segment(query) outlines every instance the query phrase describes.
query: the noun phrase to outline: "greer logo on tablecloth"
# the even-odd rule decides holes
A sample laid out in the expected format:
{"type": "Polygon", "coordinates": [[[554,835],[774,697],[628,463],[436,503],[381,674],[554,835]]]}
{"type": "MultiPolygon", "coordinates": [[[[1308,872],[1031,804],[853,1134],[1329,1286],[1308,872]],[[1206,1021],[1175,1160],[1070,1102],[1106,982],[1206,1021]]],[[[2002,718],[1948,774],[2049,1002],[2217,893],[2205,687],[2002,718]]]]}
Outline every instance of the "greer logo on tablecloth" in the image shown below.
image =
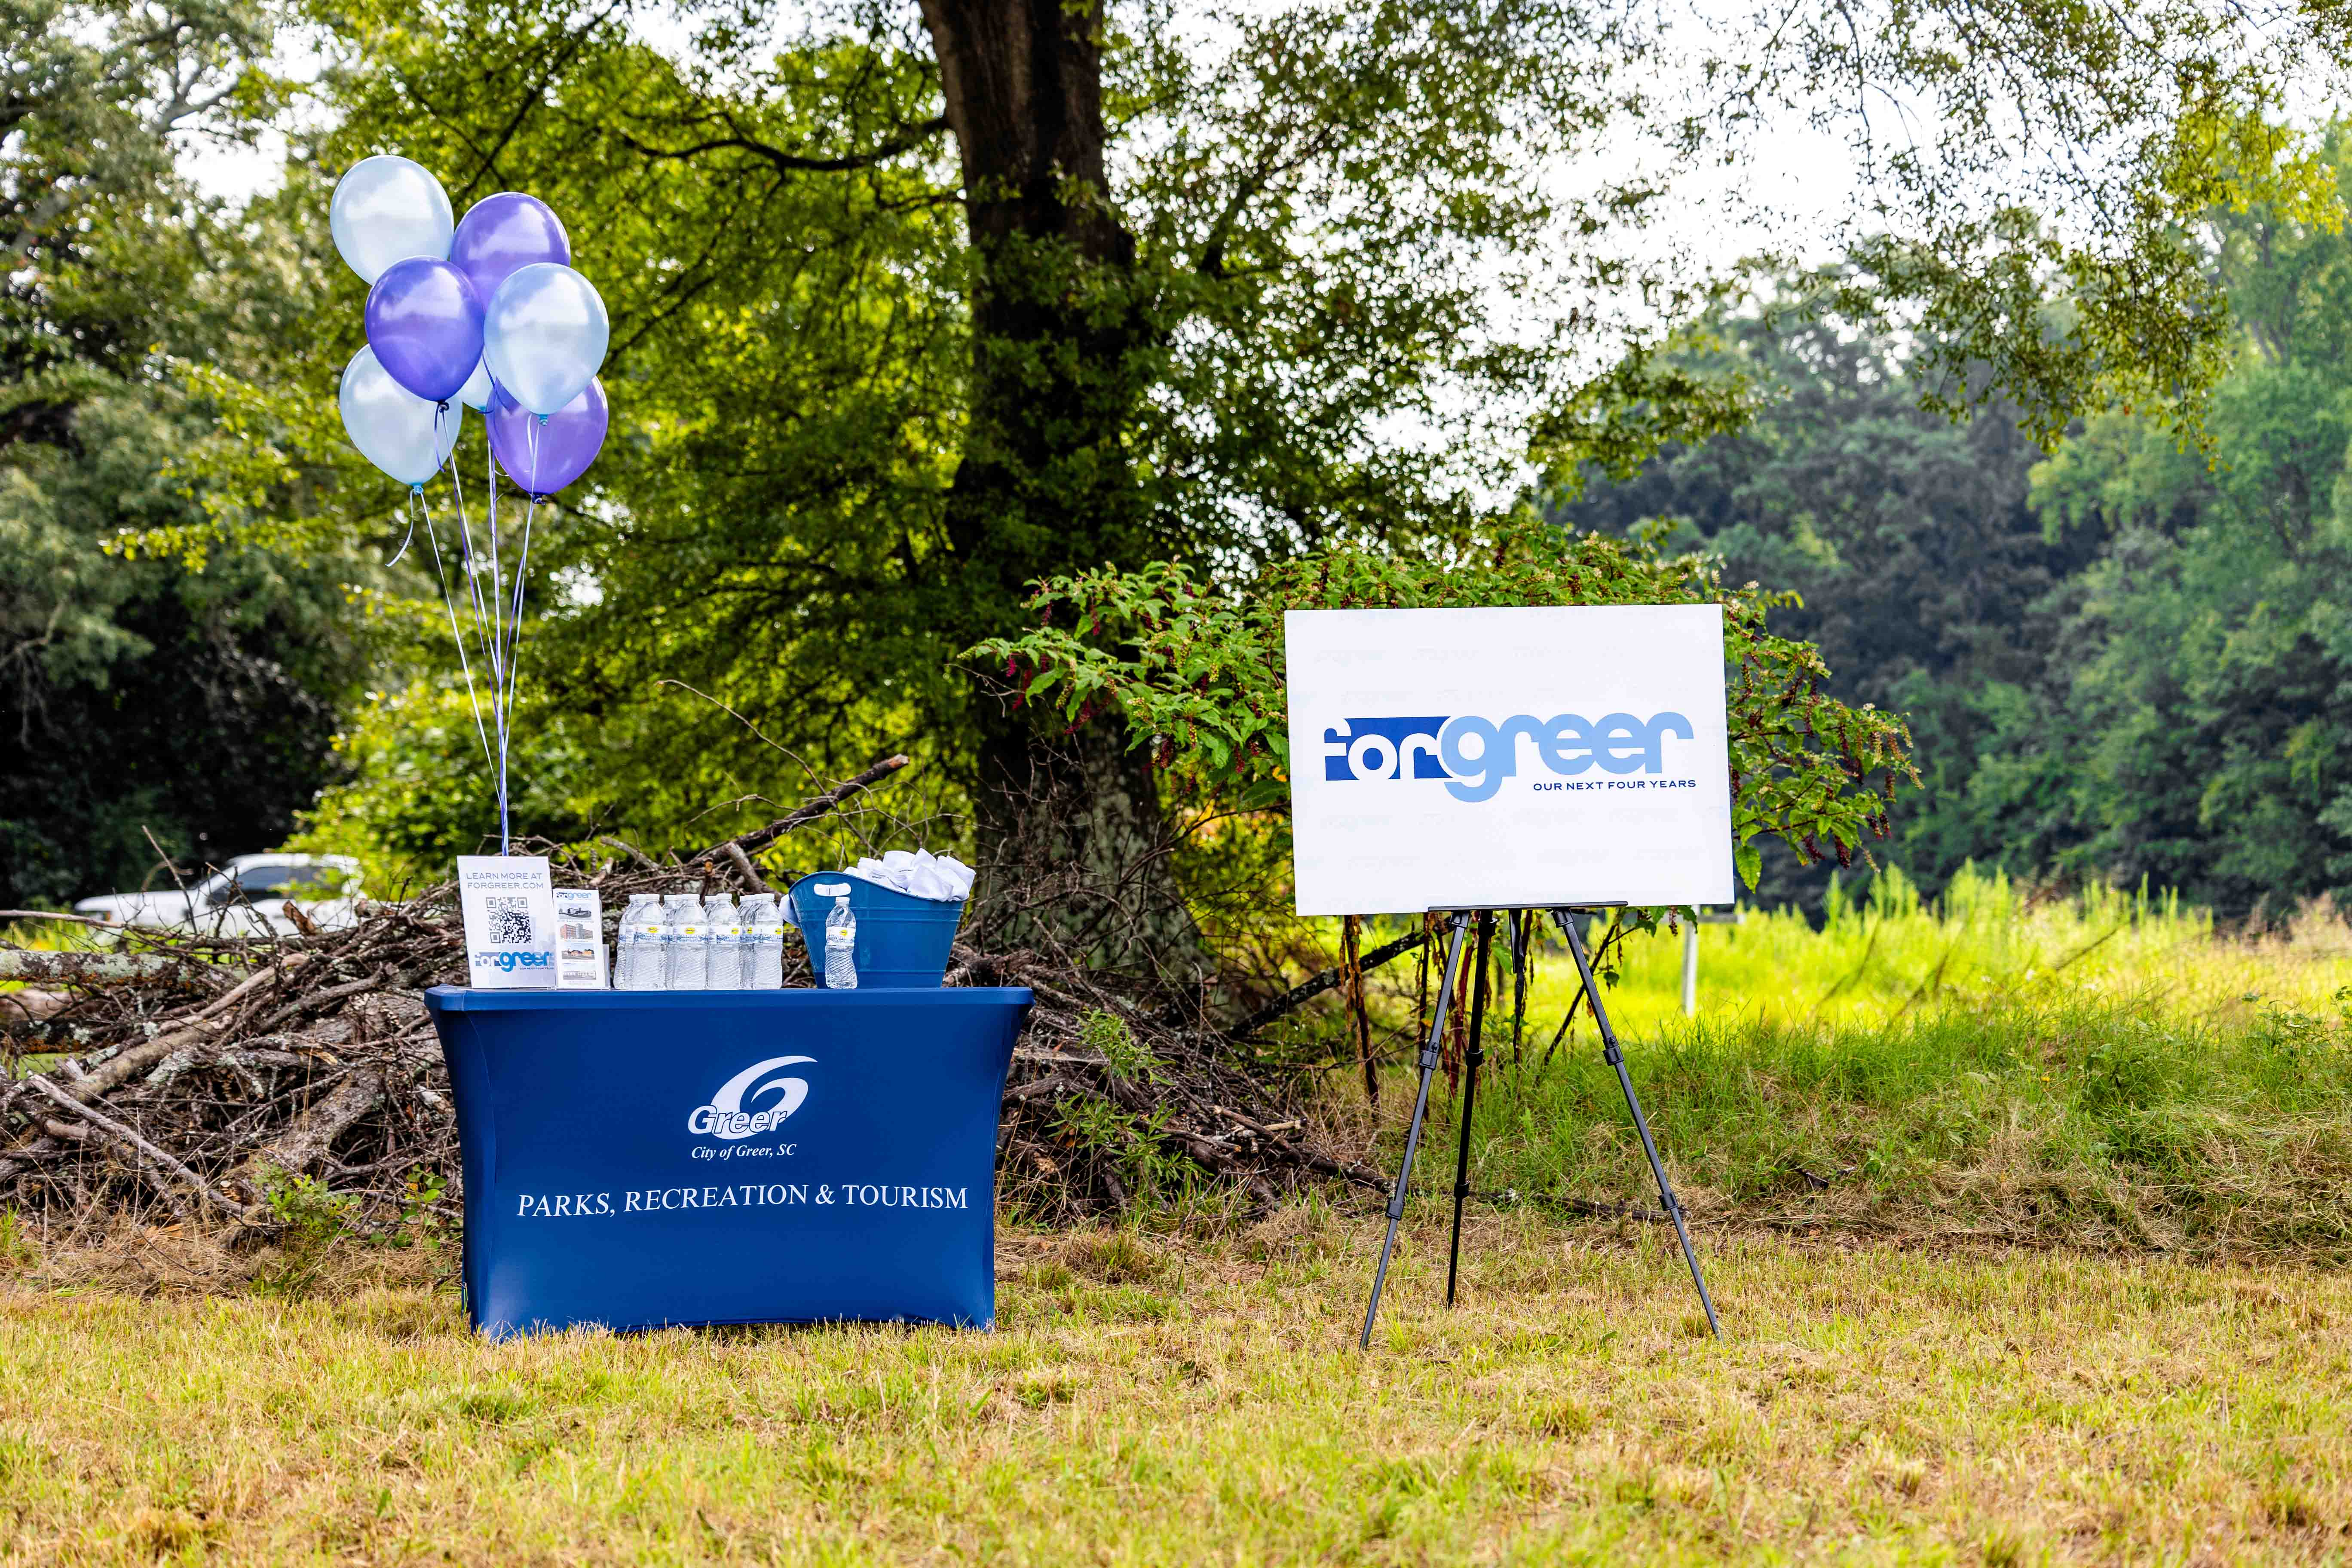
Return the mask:
{"type": "Polygon", "coordinates": [[[754,1136],[778,1127],[799,1109],[808,1094],[808,1082],[796,1076],[776,1076],[782,1068],[816,1060],[807,1056],[785,1056],[758,1062],[725,1082],[707,1103],[692,1109],[686,1122],[689,1132],[731,1142],[754,1136]],[[779,1094],[782,1099],[763,1108],[756,1104],[762,1097],[779,1094]]]}

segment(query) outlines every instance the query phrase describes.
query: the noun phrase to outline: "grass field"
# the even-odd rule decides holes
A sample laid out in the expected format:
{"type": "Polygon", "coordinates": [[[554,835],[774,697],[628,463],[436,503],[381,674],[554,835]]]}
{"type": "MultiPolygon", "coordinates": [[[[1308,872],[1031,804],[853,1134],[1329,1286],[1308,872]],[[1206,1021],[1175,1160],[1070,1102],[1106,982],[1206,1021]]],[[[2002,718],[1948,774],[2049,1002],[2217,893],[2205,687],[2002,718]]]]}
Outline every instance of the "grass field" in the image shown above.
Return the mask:
{"type": "Polygon", "coordinates": [[[298,1562],[793,1562],[1211,1563],[2333,1561],[2352,1551],[2352,1280],[2331,1275],[2035,1254],[1956,1257],[1740,1240],[1708,1247],[1729,1339],[1703,1339],[1678,1259],[1656,1235],[1569,1234],[1525,1220],[1484,1220],[1472,1238],[1465,1304],[1444,1310],[1439,1233],[1411,1233],[1374,1355],[1353,1348],[1374,1225],[1310,1206],[1205,1246],[1115,1235],[1008,1238],[999,1333],[858,1328],[562,1336],[496,1346],[469,1338],[451,1291],[411,1284],[303,1300],[67,1291],[70,1258],[0,1289],[0,1548],[8,1563],[298,1562]]]}
{"type": "MultiPolygon", "coordinates": [[[[325,1257],[229,1258],[166,1234],[47,1249],[0,1214],[0,1563],[1158,1562],[2352,1562],[2352,929],[2315,911],[2290,936],[2242,942],[2165,902],[2112,896],[2034,903],[1991,879],[1925,908],[1892,879],[1817,931],[1787,914],[1703,931],[1701,1017],[1681,1017],[1679,938],[1635,944],[1610,1002],[1697,1231],[1728,1338],[1708,1341],[1668,1230],[1633,1221],[1567,1220],[1577,1205],[1649,1198],[1645,1169],[1589,1028],[1544,1055],[1570,991],[1557,959],[1541,966],[1521,1047],[1501,1028],[1473,1152],[1477,1187],[1462,1308],[1443,1310],[1442,1200],[1453,1170],[1452,1100],[1441,1095],[1376,1354],[1353,1349],[1379,1225],[1374,1199],[1316,1196],[1253,1225],[1233,1222],[1229,1196],[1174,1192],[1141,1230],[1004,1237],[998,1333],[858,1328],[561,1336],[494,1347],[467,1335],[445,1249],[333,1242],[325,1257]]],[[[1334,1126],[1360,1136],[1375,1126],[1342,1070],[1326,1100],[1334,1126]]],[[[1376,1125],[1391,1159],[1411,1080],[1391,1070],[1376,1125]]]]}
{"type": "MultiPolygon", "coordinates": [[[[2285,930],[2250,940],[2219,937],[2210,914],[2168,898],[2093,886],[2065,897],[2037,897],[2001,876],[1963,871],[1939,900],[1926,901],[1898,869],[1873,878],[1865,900],[1857,905],[1832,889],[1827,919],[1818,929],[1791,910],[1742,912],[1738,925],[1703,925],[1699,937],[1701,1016],[1717,1024],[1752,1022],[1772,1026],[1881,1025],[1947,1007],[1981,1008],[2024,997],[2061,997],[2157,1007],[2178,1020],[2245,1022],[2279,1008],[2320,1015],[2341,1013],[2352,978],[2352,929],[2326,907],[2307,910],[2285,930]]],[[[1682,936],[1664,934],[1631,941],[1622,979],[1607,995],[1613,1017],[1627,1032],[1644,1033],[1681,1024],[1682,936]]],[[[1529,1012],[1557,1016],[1575,990],[1574,971],[1563,956],[1546,965],[1529,1012]]]]}
{"type": "MultiPolygon", "coordinates": [[[[1750,914],[1740,926],[1702,928],[1700,1016],[1682,1016],[1680,936],[1632,939],[1620,984],[1605,993],[1650,1115],[1686,1201],[1718,1223],[1858,1237],[2068,1246],[2331,1264],[2352,1259],[2352,926],[2315,910],[2291,933],[2245,940],[2216,934],[2203,915],[2160,901],[2103,892],[2034,904],[2000,879],[1964,879],[1933,909],[1890,875],[1864,909],[1838,908],[1818,931],[1793,913],[1750,914]]],[[[1507,994],[1487,1030],[1491,1069],[1474,1142],[1474,1184],[1528,1202],[1654,1202],[1646,1167],[1589,1022],[1551,1049],[1558,1023],[1575,993],[1573,968],[1556,952],[1538,962],[1521,1041],[1513,1046],[1507,994]]],[[[1442,1081],[1432,1157],[1451,1177],[1452,1099],[1442,1081]]],[[[1411,1090],[1394,1075],[1381,1110],[1392,1133],[1411,1090]]]]}

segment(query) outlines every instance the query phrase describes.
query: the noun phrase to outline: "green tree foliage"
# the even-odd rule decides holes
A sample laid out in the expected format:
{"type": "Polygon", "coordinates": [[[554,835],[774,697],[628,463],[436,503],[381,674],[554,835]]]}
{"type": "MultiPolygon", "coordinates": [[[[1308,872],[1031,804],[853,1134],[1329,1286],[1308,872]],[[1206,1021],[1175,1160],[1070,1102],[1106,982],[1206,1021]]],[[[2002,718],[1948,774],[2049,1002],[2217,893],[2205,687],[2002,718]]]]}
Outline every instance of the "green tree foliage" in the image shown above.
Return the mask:
{"type": "MultiPolygon", "coordinates": [[[[2122,877],[2144,876],[2231,910],[2285,911],[2294,900],[2325,891],[2352,898],[2352,626],[2341,589],[2352,563],[2352,494],[2346,458],[2352,433],[2352,360],[2344,325],[2352,305],[2352,250],[2344,238],[2260,209],[2223,220],[2221,258],[2249,325],[2249,349],[2212,401],[2210,462],[2178,449],[2147,417],[2098,417],[2035,472],[2033,500],[2049,529],[2102,537],[2102,556],[2084,575],[2068,643],[2058,651],[2066,679],[2060,742],[2026,753],[2065,773],[2080,863],[2122,877]]],[[[2329,149],[2341,168],[2352,169],[2352,145],[2339,131],[2329,149]]]]}
{"type": "Polygon", "coordinates": [[[171,469],[173,457],[219,438],[218,408],[173,378],[174,355],[259,375],[301,333],[305,258],[283,221],[266,207],[238,215],[194,195],[174,162],[189,137],[251,135],[277,108],[277,89],[253,64],[269,46],[261,11],[243,4],[58,4],[51,0],[0,0],[0,901],[49,903],[158,873],[149,834],[167,853],[213,859],[277,843],[329,774],[336,710],[358,675],[357,641],[342,626],[347,573],[253,546],[220,550],[200,572],[186,562],[126,558],[116,547],[127,533],[204,523],[215,496],[171,469]]]}
{"type": "Polygon", "coordinates": [[[1813,647],[1770,634],[1765,617],[1790,599],[1753,588],[1727,590],[1709,557],[1663,554],[1649,530],[1628,541],[1570,532],[1523,514],[1500,524],[1469,550],[1414,552],[1341,545],[1277,564],[1237,594],[1205,585],[1172,563],[1126,574],[1111,570],[1048,581],[1031,600],[1041,624],[1018,637],[992,639],[971,651],[994,666],[1021,701],[1045,705],[1073,726],[1116,714],[1133,747],[1182,777],[1195,804],[1280,808],[1290,779],[1282,617],[1289,610],[1720,603],[1724,608],[1734,838],[1738,865],[1751,887],[1760,870],[1761,837],[1777,838],[1806,864],[1826,857],[1848,867],[1867,840],[1886,838],[1897,785],[1916,782],[1902,721],[1865,704],[1856,709],[1822,693],[1830,672],[1813,647]]]}
{"type": "Polygon", "coordinates": [[[1664,184],[1745,155],[1757,128],[1810,117],[1853,154],[1861,198],[1836,227],[1861,260],[1836,281],[1849,312],[1916,322],[1977,380],[1935,384],[1955,403],[2000,385],[2042,426],[2084,402],[2168,395],[2187,421],[2231,331],[2181,223],[2216,200],[2271,199],[2331,215],[2296,147],[2265,125],[2277,80],[2337,62],[2336,22],[2315,11],[2259,31],[2236,12],[2166,0],[2118,13],[2069,6],[1831,8],[1679,34],[1659,18],[1557,4],[1300,3],[1225,10],[950,0],[785,14],[756,1],[695,10],[657,36],[626,6],[464,0],[427,7],[335,0],[313,8],[350,53],[329,85],[345,118],[325,160],[396,148],[441,171],[459,204],[503,186],[536,190],[572,219],[581,261],[614,305],[615,441],[593,479],[546,526],[544,559],[564,586],[531,638],[536,723],[603,783],[562,794],[572,821],[625,818],[662,839],[714,803],[797,784],[770,743],[827,769],[910,742],[933,749],[986,808],[982,779],[1075,765],[1110,808],[1072,858],[1118,860],[1147,836],[1157,792],[1132,755],[1065,751],[947,669],[957,648],[1016,631],[1034,580],[1170,560],[1240,583],[1272,563],[1344,542],[1415,549],[1469,538],[1530,454],[1565,472],[1591,458],[1624,472],[1664,438],[1720,430],[1746,406],[1739,385],[1680,375],[1642,323],[1696,303],[1713,272],[1642,237],[1664,184]],[[1906,96],[1930,131],[1889,147],[1858,102],[1906,96]],[[740,721],[659,678],[720,698],[740,721]]]}
{"type": "MultiPolygon", "coordinates": [[[[1684,374],[1759,388],[1755,415],[1737,431],[1669,448],[1622,480],[1590,471],[1580,490],[1549,509],[1562,524],[1628,537],[1645,518],[1674,518],[1680,545],[1721,553],[1727,582],[1766,581],[1795,594],[1798,604],[1773,613],[1777,630],[1817,646],[1839,697],[1903,713],[1914,728],[1925,788],[1899,815],[1888,856],[1937,888],[1972,856],[2031,875],[2076,840],[2063,805],[2005,789],[2016,733],[2048,709],[2050,667],[2070,579],[2095,558],[2096,543],[2078,530],[2052,540],[2028,502],[2029,471],[2042,454],[2019,431],[2013,405],[1997,402],[1959,425],[1922,405],[1924,369],[1835,315],[1818,296],[1799,296],[1721,323],[1706,349],[1685,354],[1684,374]]],[[[1827,872],[1768,851],[1761,897],[1819,907],[1827,872]]]]}
{"type": "MultiPolygon", "coordinates": [[[[873,148],[926,137],[928,79],[908,61],[849,47],[772,55],[713,21],[683,62],[632,32],[616,12],[466,7],[335,12],[327,20],[357,47],[325,86],[348,116],[321,155],[331,167],[394,146],[439,172],[458,207],[505,187],[531,190],[555,205],[613,315],[612,435],[590,478],[534,518],[531,626],[523,637],[516,779],[519,826],[562,837],[614,829],[650,843],[708,842],[798,794],[811,771],[848,771],[919,738],[940,752],[970,751],[948,665],[958,594],[943,575],[938,511],[960,437],[960,330],[940,279],[955,270],[954,206],[873,148]]],[[[495,824],[446,627],[416,616],[430,689],[369,703],[345,742],[358,777],[324,802],[313,836],[428,869],[495,824]]],[[[339,271],[309,380],[331,375],[359,345],[362,284],[339,271]]],[[[365,474],[351,481],[351,508],[378,541],[400,538],[403,489],[365,474]]],[[[457,450],[480,528],[484,453],[477,423],[457,450]]],[[[503,511],[510,547],[520,508],[503,511]]]]}
{"type": "MultiPolygon", "coordinates": [[[[2352,637],[2340,595],[2351,541],[2352,250],[2340,232],[2289,211],[2258,205],[2208,214],[2200,242],[2241,323],[2236,359],[2202,414],[2203,447],[2182,442],[2177,409],[2112,410],[2088,419],[2043,459],[1999,405],[1956,427],[1921,409],[1933,356],[1895,357],[1847,325],[1816,317],[1732,322],[1704,374],[1771,389],[1745,430],[1668,451],[1628,480],[1598,477],[1556,516],[1619,533],[1651,515],[1683,519],[1681,541],[1725,552],[1732,579],[1759,575],[1804,595],[1775,625],[1819,643],[1841,696],[1901,710],[1913,723],[1926,790],[1887,854],[1934,889],[1972,859],[2022,874],[2152,882],[2233,914],[2281,914],[2315,894],[2352,895],[2352,637]]],[[[1818,900],[1821,883],[1782,865],[1768,869],[1767,896],[1818,900]]],[[[2352,161],[2340,128],[2322,148],[2333,178],[2352,161]]]]}

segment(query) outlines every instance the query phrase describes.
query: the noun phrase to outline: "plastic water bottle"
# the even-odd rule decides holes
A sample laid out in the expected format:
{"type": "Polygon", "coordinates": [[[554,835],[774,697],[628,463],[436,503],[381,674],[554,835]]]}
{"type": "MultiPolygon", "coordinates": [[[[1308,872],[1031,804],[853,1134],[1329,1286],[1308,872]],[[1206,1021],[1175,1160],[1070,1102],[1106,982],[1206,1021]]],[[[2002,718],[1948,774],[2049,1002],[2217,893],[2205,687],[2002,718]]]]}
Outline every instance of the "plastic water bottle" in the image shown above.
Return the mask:
{"type": "Polygon", "coordinates": [[[664,920],[660,897],[652,893],[632,895],[623,916],[615,963],[615,989],[650,990],[662,988],[664,920]]]}
{"type": "Polygon", "coordinates": [[[831,989],[855,989],[858,984],[854,954],[856,921],[851,910],[849,896],[845,893],[837,897],[834,907],[825,917],[824,985],[831,989]]]}
{"type": "Polygon", "coordinates": [[[704,990],[708,984],[709,931],[700,897],[694,894],[665,896],[664,968],[663,989],[675,990],[704,990]]]}
{"type": "Polygon", "coordinates": [[[731,897],[724,894],[704,899],[705,911],[710,932],[709,951],[707,987],[713,990],[735,990],[744,988],[743,959],[747,943],[741,912],[731,897]]]}
{"type": "Polygon", "coordinates": [[[761,894],[743,899],[739,911],[744,932],[743,986],[748,989],[780,989],[782,985],[784,927],[775,894],[761,894]]]}
{"type": "Polygon", "coordinates": [[[613,947],[612,989],[625,990],[632,988],[632,970],[630,962],[635,936],[635,917],[641,913],[640,896],[632,895],[618,921],[613,947]]]}

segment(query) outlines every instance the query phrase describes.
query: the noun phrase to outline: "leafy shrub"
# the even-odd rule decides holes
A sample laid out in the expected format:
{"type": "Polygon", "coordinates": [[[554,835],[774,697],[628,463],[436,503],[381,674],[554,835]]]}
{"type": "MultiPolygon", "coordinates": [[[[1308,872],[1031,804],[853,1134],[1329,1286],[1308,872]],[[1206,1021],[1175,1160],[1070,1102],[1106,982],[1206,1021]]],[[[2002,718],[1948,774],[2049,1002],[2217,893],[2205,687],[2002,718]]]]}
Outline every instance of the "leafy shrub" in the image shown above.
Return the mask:
{"type": "Polygon", "coordinates": [[[1721,584],[1717,557],[1664,554],[1655,530],[1624,540],[1556,529],[1526,513],[1460,546],[1407,552],[1360,544],[1340,544],[1269,567],[1256,581],[1234,589],[1203,580],[1181,563],[1163,561],[1129,573],[1111,568],[1044,581],[1029,602],[1041,624],[1022,637],[991,638],[966,652],[997,664],[1017,703],[1054,702],[1074,726],[1115,710],[1125,720],[1131,746],[1151,746],[1155,763],[1207,795],[1249,808],[1279,808],[1286,801],[1288,774],[1283,616],[1296,609],[1722,604],[1725,616],[1735,842],[1740,872],[1754,886],[1765,835],[1786,841],[1807,864],[1827,854],[1848,865],[1865,841],[1890,835],[1889,810],[1899,786],[1916,784],[1907,728],[1897,716],[1823,695],[1830,672],[1813,646],[1770,635],[1765,617],[1792,596],[1721,584]]]}

